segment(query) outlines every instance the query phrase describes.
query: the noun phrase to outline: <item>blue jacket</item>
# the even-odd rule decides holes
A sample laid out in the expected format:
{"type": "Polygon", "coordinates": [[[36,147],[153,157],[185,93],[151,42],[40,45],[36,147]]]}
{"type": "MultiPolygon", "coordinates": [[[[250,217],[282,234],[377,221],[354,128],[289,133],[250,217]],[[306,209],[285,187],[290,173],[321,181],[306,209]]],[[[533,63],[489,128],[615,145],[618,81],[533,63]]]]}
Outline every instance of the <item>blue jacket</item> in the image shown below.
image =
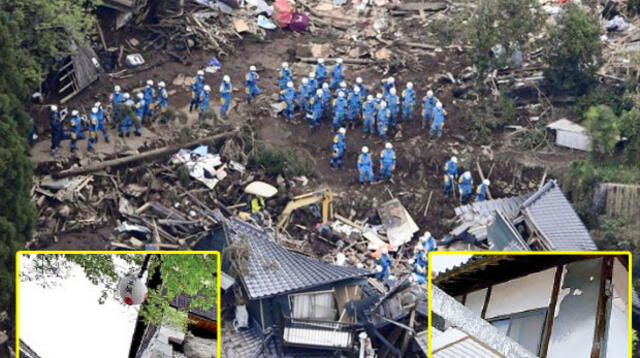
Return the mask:
{"type": "Polygon", "coordinates": [[[374,101],[365,101],[363,107],[363,117],[372,119],[375,114],[376,110],[374,101]]]}
{"type": "Polygon", "coordinates": [[[380,161],[383,166],[388,167],[394,168],[396,163],[396,155],[394,150],[392,149],[386,149],[385,147],[381,153],[380,161]]]}
{"type": "Polygon", "coordinates": [[[192,90],[197,94],[195,95],[199,95],[201,90],[203,89],[204,83],[204,77],[199,75],[196,75],[194,83],[192,86],[192,90]]]}
{"type": "Polygon", "coordinates": [[[123,102],[124,98],[124,94],[121,92],[115,92],[110,95],[110,100],[113,106],[114,105],[120,104],[123,102]]]}
{"type": "Polygon", "coordinates": [[[284,97],[285,101],[289,102],[293,102],[296,96],[296,93],[295,89],[291,88],[288,88],[284,89],[284,97]]]}
{"type": "Polygon", "coordinates": [[[438,126],[444,123],[445,117],[445,113],[444,109],[440,109],[436,108],[434,110],[434,115],[433,120],[434,126],[438,126]]]}
{"type": "Polygon", "coordinates": [[[361,153],[358,159],[357,166],[358,169],[362,171],[363,170],[371,170],[372,168],[372,162],[371,157],[369,153],[361,153]]]}
{"type": "Polygon", "coordinates": [[[345,110],[347,106],[347,102],[345,98],[338,98],[334,100],[333,105],[333,110],[335,113],[344,114],[345,110]]]}
{"type": "Polygon", "coordinates": [[[326,70],[326,66],[323,64],[317,64],[315,68],[316,78],[321,79],[327,78],[326,77],[327,73],[326,70]]]}
{"type": "Polygon", "coordinates": [[[151,103],[153,100],[155,96],[155,91],[153,87],[148,85],[144,88],[143,96],[144,94],[144,99],[147,105],[151,103]]]}
{"type": "Polygon", "coordinates": [[[51,115],[50,116],[50,121],[52,136],[55,132],[57,134],[63,131],[63,124],[58,111],[52,111],[51,115]]]}
{"type": "Polygon", "coordinates": [[[245,85],[248,87],[252,87],[256,86],[259,75],[255,72],[251,71],[246,75],[245,80],[245,85]]]}
{"type": "Polygon", "coordinates": [[[230,82],[228,83],[224,81],[222,81],[220,87],[220,93],[221,97],[226,98],[230,98],[231,95],[232,85],[230,82]]]}
{"type": "Polygon", "coordinates": [[[166,89],[167,88],[161,88],[158,92],[157,100],[160,106],[164,107],[165,106],[168,104],[168,93],[166,89]]]}
{"type": "Polygon", "coordinates": [[[143,117],[144,113],[144,108],[146,103],[144,99],[140,99],[135,105],[135,110],[136,116],[140,119],[143,117]]]}
{"type": "Polygon", "coordinates": [[[71,128],[74,133],[78,134],[84,131],[81,119],[79,116],[71,116],[70,120],[71,128]]]}
{"type": "Polygon", "coordinates": [[[448,160],[445,164],[444,170],[446,174],[453,176],[456,176],[457,174],[457,164],[450,160],[448,160]]]}
{"type": "Polygon", "coordinates": [[[211,92],[204,91],[204,90],[200,92],[199,101],[200,109],[201,111],[205,111],[209,109],[210,93],[211,92]]]}
{"type": "Polygon", "coordinates": [[[459,190],[464,194],[468,195],[472,193],[473,189],[473,179],[465,179],[465,177],[461,176],[458,181],[459,185],[459,190]]]}
{"type": "Polygon", "coordinates": [[[333,69],[332,73],[332,77],[334,81],[338,81],[342,80],[343,77],[342,72],[343,70],[342,65],[338,64],[336,64],[333,69]]]}
{"type": "Polygon", "coordinates": [[[405,89],[402,94],[403,103],[406,107],[406,105],[413,106],[415,105],[415,93],[413,89],[405,89]]]}

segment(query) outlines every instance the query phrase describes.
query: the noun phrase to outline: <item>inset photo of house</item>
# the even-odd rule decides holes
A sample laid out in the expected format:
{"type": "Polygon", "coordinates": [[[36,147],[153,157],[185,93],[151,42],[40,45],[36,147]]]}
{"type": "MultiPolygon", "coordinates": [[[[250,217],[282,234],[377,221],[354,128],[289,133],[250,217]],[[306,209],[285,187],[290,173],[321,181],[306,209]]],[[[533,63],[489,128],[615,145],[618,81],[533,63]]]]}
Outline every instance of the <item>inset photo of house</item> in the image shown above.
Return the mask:
{"type": "Polygon", "coordinates": [[[17,253],[17,291],[16,304],[18,357],[23,358],[186,358],[220,357],[220,319],[219,253],[214,251],[186,252],[143,251],[119,252],[64,251],[52,252],[25,251],[17,253]]]}
{"type": "Polygon", "coordinates": [[[430,254],[430,356],[436,358],[568,358],[631,358],[632,346],[631,320],[635,295],[631,288],[631,255],[627,253],[588,253],[574,255],[555,253],[496,254],[444,253],[435,252],[430,254]]]}

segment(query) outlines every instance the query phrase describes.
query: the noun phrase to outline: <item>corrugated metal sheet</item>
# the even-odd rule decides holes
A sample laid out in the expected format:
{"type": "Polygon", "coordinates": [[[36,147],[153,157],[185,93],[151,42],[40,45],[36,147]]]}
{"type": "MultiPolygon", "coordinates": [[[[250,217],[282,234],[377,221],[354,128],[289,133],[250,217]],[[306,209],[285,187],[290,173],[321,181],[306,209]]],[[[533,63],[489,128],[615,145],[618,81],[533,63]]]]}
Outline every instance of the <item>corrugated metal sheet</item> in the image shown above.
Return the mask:
{"type": "Polygon", "coordinates": [[[304,345],[308,345],[324,347],[341,348],[349,348],[351,345],[351,336],[352,338],[351,332],[325,330],[317,329],[303,328],[285,327],[283,337],[286,344],[304,345]]]}
{"type": "Polygon", "coordinates": [[[475,340],[467,334],[455,328],[449,328],[444,333],[434,328],[432,332],[433,336],[433,341],[432,345],[434,358],[510,358],[498,353],[486,347],[481,343],[475,340]]]}
{"type": "Polygon", "coordinates": [[[456,207],[455,212],[457,216],[469,213],[480,215],[488,215],[492,216],[497,211],[501,211],[507,218],[512,219],[518,216],[521,204],[529,197],[533,194],[529,193],[518,196],[483,201],[481,202],[475,202],[467,205],[456,207]]]}

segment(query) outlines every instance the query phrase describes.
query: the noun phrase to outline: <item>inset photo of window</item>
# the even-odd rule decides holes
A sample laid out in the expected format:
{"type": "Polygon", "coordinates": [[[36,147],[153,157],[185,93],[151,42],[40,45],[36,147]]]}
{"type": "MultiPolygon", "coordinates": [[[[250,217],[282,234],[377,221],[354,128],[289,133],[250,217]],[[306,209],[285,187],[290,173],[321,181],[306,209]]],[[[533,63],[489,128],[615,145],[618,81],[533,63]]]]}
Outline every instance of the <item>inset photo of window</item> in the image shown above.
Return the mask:
{"type": "Polygon", "coordinates": [[[220,357],[220,286],[218,278],[220,263],[219,253],[214,251],[176,251],[106,252],[86,251],[28,252],[17,253],[16,324],[18,356],[22,358],[85,358],[220,357]]]}
{"type": "Polygon", "coordinates": [[[631,326],[633,294],[631,287],[631,255],[627,253],[592,253],[572,254],[539,252],[535,253],[475,253],[434,252],[429,255],[430,277],[430,313],[429,317],[430,343],[430,358],[466,358],[471,357],[494,358],[591,358],[631,358],[632,333],[631,326]]]}

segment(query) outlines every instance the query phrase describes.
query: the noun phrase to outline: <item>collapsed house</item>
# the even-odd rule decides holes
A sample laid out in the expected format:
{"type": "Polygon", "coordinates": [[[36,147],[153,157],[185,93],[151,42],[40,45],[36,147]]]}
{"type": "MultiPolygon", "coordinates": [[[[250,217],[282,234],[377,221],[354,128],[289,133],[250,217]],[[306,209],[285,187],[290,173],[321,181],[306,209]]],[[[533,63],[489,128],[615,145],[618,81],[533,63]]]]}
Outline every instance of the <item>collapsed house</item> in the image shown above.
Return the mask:
{"type": "Polygon", "coordinates": [[[455,208],[456,218],[461,223],[452,230],[450,239],[444,241],[445,245],[459,238],[467,243],[495,251],[593,251],[598,250],[588,231],[560,189],[559,184],[555,180],[551,180],[535,192],[517,196],[476,202],[455,208]]]}
{"type": "Polygon", "coordinates": [[[513,255],[509,256],[477,255],[465,263],[441,273],[433,279],[432,306],[432,357],[495,357],[522,358],[545,357],[550,358],[625,357],[629,356],[630,325],[629,264],[627,255],[513,255]]]}
{"type": "Polygon", "coordinates": [[[371,278],[373,272],[363,269],[326,263],[288,250],[277,243],[272,233],[235,217],[224,218],[218,212],[214,215],[222,224],[200,240],[194,250],[218,250],[223,253],[223,274],[236,278],[235,283],[228,284],[223,302],[223,311],[235,312],[223,329],[223,355],[230,357],[335,357],[338,351],[342,356],[355,357],[362,351],[371,352],[375,349],[397,357],[411,357],[413,351],[422,351],[413,336],[426,319],[426,289],[404,280],[389,289],[382,283],[371,278]]]}

